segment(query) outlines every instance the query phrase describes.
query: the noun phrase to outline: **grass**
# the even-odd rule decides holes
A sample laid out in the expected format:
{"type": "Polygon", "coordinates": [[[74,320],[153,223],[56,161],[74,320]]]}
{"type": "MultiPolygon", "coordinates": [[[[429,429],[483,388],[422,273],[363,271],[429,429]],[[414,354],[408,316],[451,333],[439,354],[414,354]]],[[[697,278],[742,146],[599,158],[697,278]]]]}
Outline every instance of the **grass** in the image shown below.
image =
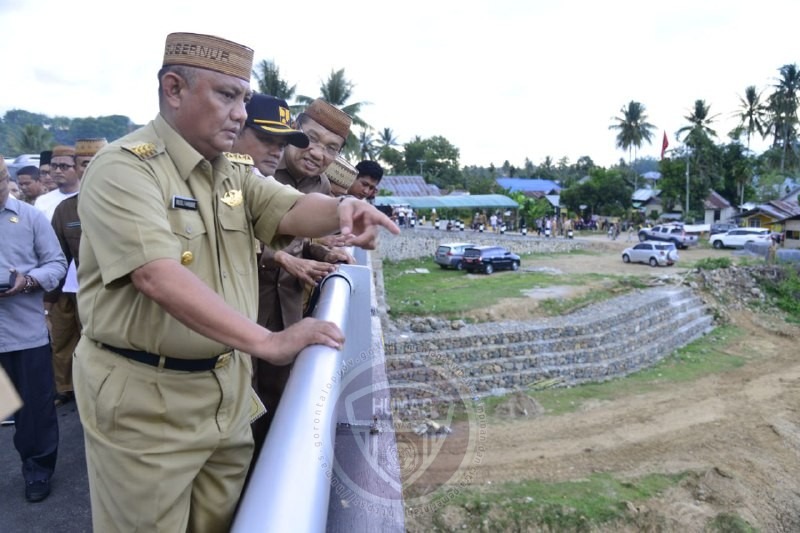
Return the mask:
{"type": "MultiPolygon", "coordinates": [[[[556,285],[582,285],[610,278],[597,274],[568,275],[544,272],[500,272],[490,275],[468,275],[464,272],[450,269],[442,269],[429,258],[384,263],[383,270],[386,299],[393,316],[409,315],[414,316],[437,315],[449,319],[458,318],[472,309],[489,307],[504,298],[526,298],[522,291],[556,285]]],[[[617,295],[621,292],[640,286],[633,277],[619,276],[611,279],[617,282],[616,287],[605,291],[594,291],[591,295],[575,300],[558,300],[543,303],[543,309],[553,314],[560,314],[568,310],[617,295]]],[[[558,254],[533,254],[523,256],[523,267],[535,267],[537,261],[558,257],[558,254]]],[[[571,253],[590,254],[584,251],[571,253]]]]}
{"type": "MultiPolygon", "coordinates": [[[[605,528],[609,530],[635,520],[629,512],[629,506],[661,495],[669,488],[679,485],[692,471],[673,474],[653,474],[635,479],[619,479],[608,473],[594,473],[588,479],[553,483],[534,480],[502,483],[490,486],[461,488],[445,510],[440,509],[432,516],[432,523],[439,530],[451,530],[455,527],[470,531],[564,531],[587,532],[605,528]],[[453,524],[454,516],[461,523],[453,524]],[[452,512],[454,507],[459,508],[457,513],[452,512]]],[[[614,400],[667,387],[673,383],[694,380],[740,367],[745,363],[745,358],[729,354],[728,347],[737,345],[744,333],[733,326],[721,326],[710,334],[678,350],[654,367],[613,381],[529,392],[545,409],[547,415],[558,415],[576,410],[585,402],[591,400],[614,400]]],[[[722,513],[708,520],[706,531],[750,533],[754,531],[748,523],[735,514],[722,513]]],[[[484,400],[488,414],[505,398],[488,398],[484,400]]]]}
{"type": "MultiPolygon", "coordinates": [[[[681,473],[672,475],[654,474],[633,480],[620,480],[607,473],[597,473],[584,480],[554,483],[530,481],[504,483],[488,488],[464,490],[451,500],[450,505],[464,508],[467,522],[460,525],[461,529],[469,531],[592,531],[594,526],[626,520],[627,503],[640,502],[660,495],[667,489],[680,483],[689,474],[681,473]]],[[[446,524],[441,514],[434,517],[434,524],[440,528],[447,530],[457,524],[446,524]]]]}

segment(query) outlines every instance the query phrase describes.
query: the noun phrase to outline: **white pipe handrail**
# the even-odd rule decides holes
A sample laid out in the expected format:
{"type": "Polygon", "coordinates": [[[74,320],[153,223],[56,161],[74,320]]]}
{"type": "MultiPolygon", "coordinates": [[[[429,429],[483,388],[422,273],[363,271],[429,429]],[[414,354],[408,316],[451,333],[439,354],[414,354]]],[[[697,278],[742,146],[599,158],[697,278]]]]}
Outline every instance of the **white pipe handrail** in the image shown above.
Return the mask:
{"type": "MultiPolygon", "coordinates": [[[[231,531],[235,533],[325,532],[334,455],[337,401],[339,397],[341,380],[336,378],[342,367],[342,352],[325,346],[315,345],[303,349],[296,359],[246,491],[243,495],[231,531]]],[[[337,271],[325,278],[320,286],[320,295],[313,317],[336,323],[342,331],[346,331],[348,312],[353,283],[345,272],[337,271]]]]}

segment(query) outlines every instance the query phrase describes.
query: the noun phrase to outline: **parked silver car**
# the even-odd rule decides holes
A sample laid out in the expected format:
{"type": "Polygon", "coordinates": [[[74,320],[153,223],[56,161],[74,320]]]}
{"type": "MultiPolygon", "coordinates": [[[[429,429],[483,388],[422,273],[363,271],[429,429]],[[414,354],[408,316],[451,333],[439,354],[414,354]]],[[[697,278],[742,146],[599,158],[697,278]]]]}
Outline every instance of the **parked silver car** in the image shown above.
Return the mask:
{"type": "Polygon", "coordinates": [[[441,268],[453,268],[459,270],[463,269],[462,261],[463,255],[465,249],[474,246],[474,243],[456,242],[450,243],[443,243],[439,245],[434,255],[435,262],[440,265],[441,268]]]}
{"type": "Polygon", "coordinates": [[[634,262],[637,263],[646,263],[653,267],[660,266],[670,266],[677,262],[679,258],[676,246],[672,242],[652,241],[643,241],[622,251],[622,260],[626,263],[634,262]]]}

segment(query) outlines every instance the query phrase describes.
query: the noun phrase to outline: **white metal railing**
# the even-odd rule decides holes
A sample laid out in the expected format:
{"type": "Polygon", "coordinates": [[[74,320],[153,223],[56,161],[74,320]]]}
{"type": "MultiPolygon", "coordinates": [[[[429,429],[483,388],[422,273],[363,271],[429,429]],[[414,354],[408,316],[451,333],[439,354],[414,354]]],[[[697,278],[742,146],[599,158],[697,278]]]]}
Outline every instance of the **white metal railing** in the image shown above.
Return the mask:
{"type": "MultiPolygon", "coordinates": [[[[246,491],[243,495],[231,531],[235,533],[276,532],[325,532],[333,466],[337,403],[339,399],[341,380],[336,378],[342,367],[343,357],[341,352],[325,346],[315,345],[303,349],[297,357],[246,491]]],[[[343,267],[323,280],[313,317],[334,322],[346,333],[353,283],[343,267]]]]}

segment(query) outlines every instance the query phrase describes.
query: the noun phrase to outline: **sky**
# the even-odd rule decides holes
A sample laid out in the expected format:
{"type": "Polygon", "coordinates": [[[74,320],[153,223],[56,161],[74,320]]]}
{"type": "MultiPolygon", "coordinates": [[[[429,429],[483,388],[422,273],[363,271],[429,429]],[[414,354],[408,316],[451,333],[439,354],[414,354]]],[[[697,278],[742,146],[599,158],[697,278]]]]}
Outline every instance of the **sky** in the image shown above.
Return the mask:
{"type": "MultiPolygon", "coordinates": [[[[631,99],[644,105],[649,122],[656,127],[651,144],[643,144],[638,156],[659,158],[664,131],[672,148],[680,146],[676,136],[698,99],[704,99],[717,119],[712,125],[722,143],[727,141],[747,85],[770,92],[784,64],[800,63],[799,0],[672,0],[654,3],[634,0],[407,0],[403,3],[354,0],[293,2],[141,0],[132,3],[103,0],[0,0],[0,14],[3,79],[0,116],[12,109],[69,117],[125,115],[142,125],[157,115],[157,72],[161,65],[165,36],[173,31],[213,34],[254,48],[256,63],[271,59],[297,94],[315,97],[331,72],[344,68],[346,78],[354,84],[352,101],[365,102],[360,116],[378,131],[390,127],[401,144],[418,137],[443,136],[460,150],[460,165],[500,166],[506,161],[521,168],[527,159],[539,166],[548,155],[555,163],[565,156],[572,163],[587,155],[598,165],[611,166],[629,154],[616,147],[616,131],[608,129],[631,99]]],[[[750,147],[759,152],[768,145],[754,140],[750,147]]]]}

